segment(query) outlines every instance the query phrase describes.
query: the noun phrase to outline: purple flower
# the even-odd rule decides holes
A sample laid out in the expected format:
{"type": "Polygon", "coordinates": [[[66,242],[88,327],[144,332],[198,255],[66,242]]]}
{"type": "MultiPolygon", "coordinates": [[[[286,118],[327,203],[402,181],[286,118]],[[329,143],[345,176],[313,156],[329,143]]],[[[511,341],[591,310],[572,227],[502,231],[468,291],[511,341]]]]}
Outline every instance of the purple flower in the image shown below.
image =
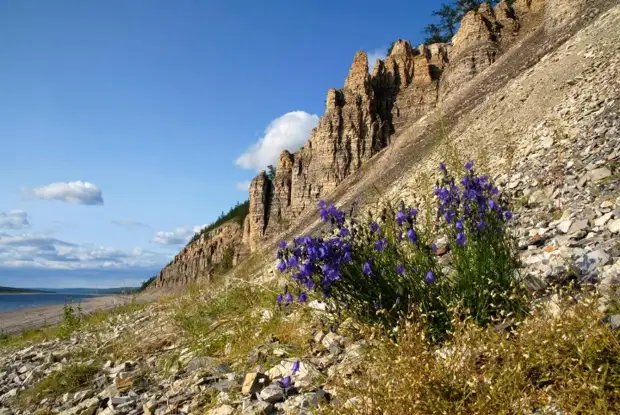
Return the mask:
{"type": "Polygon", "coordinates": [[[512,212],[510,211],[506,211],[504,215],[506,219],[507,220],[511,220],[513,216],[512,212]]]}
{"type": "Polygon", "coordinates": [[[418,210],[415,208],[410,208],[409,213],[410,218],[415,218],[418,214],[418,210]]]}
{"type": "Polygon", "coordinates": [[[460,232],[457,234],[456,241],[459,246],[461,246],[465,245],[466,241],[466,237],[465,237],[464,233],[460,232]]]}
{"type": "Polygon", "coordinates": [[[350,251],[348,251],[344,253],[343,258],[343,262],[348,263],[352,261],[352,255],[350,251]]]}
{"type": "Polygon", "coordinates": [[[283,240],[279,242],[278,247],[281,249],[286,249],[287,245],[287,242],[283,240]]]}
{"type": "Polygon", "coordinates": [[[279,382],[283,385],[284,388],[288,388],[290,387],[292,382],[291,383],[291,378],[292,377],[288,376],[284,378],[279,382]]]}
{"type": "Polygon", "coordinates": [[[401,231],[397,232],[396,236],[398,241],[401,241],[403,238],[403,233],[404,232],[401,231]]]}
{"type": "Polygon", "coordinates": [[[325,209],[321,209],[320,212],[320,216],[322,221],[325,222],[329,220],[329,212],[325,209]]]}
{"type": "Polygon", "coordinates": [[[298,300],[301,303],[305,303],[307,300],[307,293],[305,292],[303,292],[299,295],[298,300]]]}
{"type": "Polygon", "coordinates": [[[287,265],[288,269],[294,269],[298,268],[299,264],[298,258],[295,256],[291,256],[288,261],[288,263],[287,265]]]}
{"type": "Polygon", "coordinates": [[[283,296],[282,294],[278,294],[276,298],[276,300],[277,304],[281,304],[283,300],[283,296]]]}
{"type": "Polygon", "coordinates": [[[373,233],[376,233],[380,232],[380,228],[378,224],[379,223],[373,222],[370,224],[370,228],[373,233]]]}
{"type": "Polygon", "coordinates": [[[299,371],[300,367],[300,363],[297,361],[293,363],[291,370],[293,375],[298,371],[299,371]]]}
{"type": "Polygon", "coordinates": [[[472,161],[468,161],[465,165],[465,169],[469,171],[471,171],[472,170],[474,166],[474,162],[472,161]]]}
{"type": "Polygon", "coordinates": [[[462,232],[464,229],[464,225],[462,220],[458,220],[455,225],[455,227],[457,230],[462,232]]]}
{"type": "Polygon", "coordinates": [[[439,166],[439,167],[441,171],[446,172],[447,170],[445,165],[444,162],[441,162],[439,166]]]}
{"type": "Polygon", "coordinates": [[[417,241],[417,235],[414,229],[409,229],[407,232],[407,237],[412,243],[416,243],[417,241]]]}
{"type": "Polygon", "coordinates": [[[404,265],[402,264],[400,264],[396,266],[396,271],[398,275],[404,275],[406,270],[404,265]]]}
{"type": "Polygon", "coordinates": [[[327,202],[324,200],[319,200],[317,204],[318,208],[321,209],[325,209],[327,206],[327,202]]]}
{"type": "Polygon", "coordinates": [[[406,222],[408,218],[407,214],[404,214],[406,213],[402,211],[398,211],[396,217],[396,221],[399,226],[406,222]]]}
{"type": "Polygon", "coordinates": [[[307,263],[302,264],[300,271],[301,276],[305,277],[309,277],[310,276],[314,273],[314,267],[312,263],[307,262],[307,263]]]}
{"type": "Polygon", "coordinates": [[[493,210],[497,208],[497,204],[496,203],[493,199],[489,199],[488,204],[490,209],[494,209],[493,210]]]}
{"type": "Polygon", "coordinates": [[[284,261],[280,260],[277,265],[276,267],[278,271],[282,273],[286,271],[286,263],[284,261]]]}
{"type": "Polygon", "coordinates": [[[379,252],[380,252],[384,251],[388,244],[388,243],[387,239],[383,238],[376,241],[374,245],[374,249],[379,252]]]}
{"type": "Polygon", "coordinates": [[[434,284],[435,280],[435,277],[433,272],[432,271],[428,271],[425,278],[425,282],[430,285],[434,284]]]}
{"type": "Polygon", "coordinates": [[[286,302],[289,303],[293,302],[293,297],[291,293],[287,293],[284,299],[285,299],[286,302]]]}
{"type": "Polygon", "coordinates": [[[370,261],[365,263],[364,264],[362,268],[364,274],[369,275],[372,273],[372,265],[370,261]]]}
{"type": "Polygon", "coordinates": [[[434,242],[431,246],[431,251],[436,254],[437,252],[437,247],[435,243],[434,242]]]}
{"type": "Polygon", "coordinates": [[[350,231],[346,228],[341,228],[340,231],[340,236],[342,237],[346,237],[350,235],[350,231]]]}

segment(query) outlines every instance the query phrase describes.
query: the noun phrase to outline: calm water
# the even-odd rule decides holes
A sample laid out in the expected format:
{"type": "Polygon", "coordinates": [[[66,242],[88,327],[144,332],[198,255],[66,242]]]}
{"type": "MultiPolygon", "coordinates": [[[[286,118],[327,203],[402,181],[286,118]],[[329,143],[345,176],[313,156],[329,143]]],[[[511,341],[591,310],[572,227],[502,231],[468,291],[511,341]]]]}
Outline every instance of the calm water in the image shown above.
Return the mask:
{"type": "Polygon", "coordinates": [[[62,306],[66,302],[70,302],[77,303],[96,296],[97,295],[83,294],[71,294],[65,293],[53,294],[46,293],[44,294],[0,294],[0,312],[17,310],[25,308],[61,304],[62,306]]]}

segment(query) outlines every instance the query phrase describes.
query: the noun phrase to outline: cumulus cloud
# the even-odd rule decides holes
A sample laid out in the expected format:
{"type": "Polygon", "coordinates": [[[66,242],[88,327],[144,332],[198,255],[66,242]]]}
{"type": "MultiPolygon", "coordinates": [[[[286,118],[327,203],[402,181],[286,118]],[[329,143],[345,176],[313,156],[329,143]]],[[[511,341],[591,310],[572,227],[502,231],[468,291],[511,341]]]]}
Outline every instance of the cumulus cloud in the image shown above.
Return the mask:
{"type": "Polygon", "coordinates": [[[123,269],[152,268],[164,264],[166,259],[165,255],[137,248],[129,252],[110,247],[102,246],[80,245],[39,234],[11,235],[0,233],[0,263],[3,267],[14,268],[58,269],[67,270],[100,269],[123,269]]]}
{"type": "Polygon", "coordinates": [[[237,190],[244,191],[249,191],[250,181],[243,181],[241,182],[237,182],[235,186],[237,190]]]}
{"type": "Polygon", "coordinates": [[[123,228],[127,230],[133,230],[143,228],[148,228],[150,227],[146,224],[138,221],[132,220],[113,220],[112,223],[123,228]]]}
{"type": "Polygon", "coordinates": [[[276,165],[280,154],[283,150],[296,151],[308,140],[311,130],[317,125],[319,118],[316,114],[312,114],[302,111],[294,111],[286,114],[272,121],[266,128],[263,136],[250,148],[235,161],[236,166],[246,169],[252,169],[258,171],[265,169],[269,165],[276,165]]]}
{"type": "Polygon", "coordinates": [[[194,234],[198,232],[202,229],[208,225],[197,225],[192,228],[188,227],[178,227],[172,231],[162,231],[156,232],[151,241],[165,246],[182,245],[186,244],[191,239],[194,234]]]}
{"type": "Polygon", "coordinates": [[[94,184],[89,182],[77,181],[71,182],[57,182],[41,187],[32,189],[30,193],[38,198],[48,200],[56,200],[71,204],[92,205],[103,205],[104,202],[101,189],[94,184]]]}
{"type": "Polygon", "coordinates": [[[379,48],[377,49],[376,49],[372,52],[368,53],[369,71],[370,72],[372,72],[376,63],[377,59],[379,59],[383,60],[386,58],[387,54],[387,49],[383,48],[379,48]]]}
{"type": "Polygon", "coordinates": [[[0,211],[0,229],[10,229],[12,230],[21,229],[29,226],[28,216],[27,213],[21,210],[13,210],[7,213],[0,211]]]}

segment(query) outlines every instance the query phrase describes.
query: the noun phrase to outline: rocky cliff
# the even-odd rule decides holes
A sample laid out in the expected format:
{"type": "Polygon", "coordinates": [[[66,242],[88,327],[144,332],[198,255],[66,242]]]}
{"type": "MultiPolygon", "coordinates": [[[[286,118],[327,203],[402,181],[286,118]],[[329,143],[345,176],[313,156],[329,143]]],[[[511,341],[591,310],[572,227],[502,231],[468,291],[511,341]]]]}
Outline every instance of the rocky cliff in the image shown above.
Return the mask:
{"type": "Polygon", "coordinates": [[[249,190],[250,209],[243,227],[225,230],[226,242],[201,241],[197,246],[185,248],[161,273],[156,283],[158,287],[178,286],[210,274],[210,269],[222,260],[224,246],[235,246],[235,259],[247,251],[255,251],[274,237],[294,224],[306,209],[314,207],[319,199],[328,197],[341,183],[418,121],[453,97],[471,81],[487,70],[504,54],[528,34],[567,24],[583,7],[585,0],[516,0],[511,6],[504,0],[494,7],[484,5],[464,16],[460,28],[450,44],[440,44],[413,46],[406,40],[397,40],[386,60],[377,60],[370,75],[367,54],[359,51],[355,56],[343,88],[328,90],[325,105],[325,112],[304,146],[294,153],[285,151],[281,154],[273,181],[263,171],[252,180],[249,190]]]}
{"type": "Polygon", "coordinates": [[[330,89],[327,94],[325,112],[305,145],[295,153],[284,152],[279,161],[275,180],[271,183],[264,172],[255,178],[250,189],[250,203],[252,207],[252,220],[249,231],[250,245],[254,251],[263,240],[279,233],[308,207],[313,207],[319,199],[327,196],[348,176],[361,168],[364,163],[384,148],[405,129],[440,104],[446,97],[490,66],[517,39],[522,28],[535,28],[545,7],[544,0],[518,0],[512,7],[504,0],[493,8],[485,4],[476,11],[471,11],[464,17],[459,30],[451,44],[421,45],[415,49],[408,41],[398,39],[394,44],[389,56],[376,62],[373,72],[369,75],[367,55],[363,52],[357,52],[342,89],[330,89]]]}
{"type": "Polygon", "coordinates": [[[226,223],[209,232],[204,233],[196,240],[188,244],[184,249],[180,251],[170,263],[160,271],[154,282],[154,288],[166,288],[171,289],[183,287],[202,279],[209,280],[216,271],[226,269],[236,265],[240,258],[246,252],[246,246],[241,242],[243,238],[243,228],[239,223],[233,220],[226,223]]]}

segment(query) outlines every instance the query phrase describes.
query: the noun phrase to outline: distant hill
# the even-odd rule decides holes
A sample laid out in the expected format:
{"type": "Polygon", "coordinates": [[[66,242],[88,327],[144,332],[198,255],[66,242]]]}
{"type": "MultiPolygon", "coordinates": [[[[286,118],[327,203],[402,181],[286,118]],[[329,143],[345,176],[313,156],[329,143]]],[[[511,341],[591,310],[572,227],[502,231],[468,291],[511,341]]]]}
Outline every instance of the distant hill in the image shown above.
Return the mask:
{"type": "Polygon", "coordinates": [[[123,287],[99,289],[95,288],[62,288],[58,289],[46,288],[34,288],[30,289],[9,287],[4,287],[0,286],[0,293],[47,293],[70,294],[79,294],[86,295],[90,294],[95,295],[128,294],[135,293],[140,291],[140,287],[123,287]]]}
{"type": "Polygon", "coordinates": [[[104,294],[124,294],[138,292],[140,287],[117,287],[115,288],[107,288],[103,289],[93,288],[72,288],[50,289],[43,289],[43,290],[51,292],[67,294],[71,293],[74,294],[95,294],[99,295],[104,294]]]}
{"type": "Polygon", "coordinates": [[[0,286],[0,293],[49,293],[52,291],[47,291],[36,289],[28,289],[20,288],[6,287],[0,286]]]}

